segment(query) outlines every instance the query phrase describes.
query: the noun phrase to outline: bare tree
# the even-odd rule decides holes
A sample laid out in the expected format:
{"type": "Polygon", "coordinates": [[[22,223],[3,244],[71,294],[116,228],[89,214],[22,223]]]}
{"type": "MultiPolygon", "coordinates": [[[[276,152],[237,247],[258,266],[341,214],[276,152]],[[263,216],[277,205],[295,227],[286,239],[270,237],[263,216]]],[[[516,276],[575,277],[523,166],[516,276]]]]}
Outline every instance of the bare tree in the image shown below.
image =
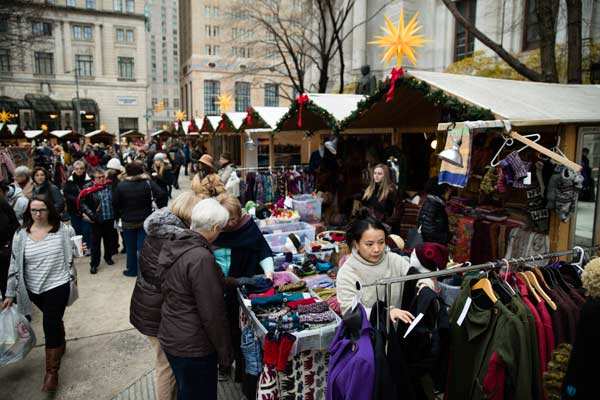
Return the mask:
{"type": "Polygon", "coordinates": [[[265,56],[263,62],[253,66],[289,79],[292,89],[299,94],[309,90],[309,75],[312,67],[316,72],[316,92],[325,93],[331,85],[332,75],[336,75],[339,82],[339,93],[343,91],[344,86],[345,64],[343,46],[356,27],[366,23],[377,15],[385,6],[383,6],[367,19],[348,27],[356,0],[258,0],[250,1],[242,0],[232,7],[234,19],[239,19],[247,26],[251,26],[255,37],[245,43],[263,52],[265,56]]]}
{"type": "Polygon", "coordinates": [[[39,30],[31,25],[34,23],[42,21],[47,11],[55,7],[48,2],[42,2],[34,0],[0,0],[0,48],[5,49],[9,49],[22,50],[34,44],[39,45],[43,45],[45,41],[50,41],[43,34],[44,27],[41,25],[39,30]]]}
{"type": "MultiPolygon", "coordinates": [[[[441,0],[458,22],[476,38],[493,51],[512,68],[522,76],[532,81],[559,82],[556,51],[556,39],[558,18],[559,0],[530,0],[535,2],[535,13],[538,21],[540,45],[540,69],[541,73],[527,66],[502,46],[477,29],[474,23],[470,21],[461,14],[453,0],[441,0]]],[[[568,73],[568,82],[573,83],[582,83],[582,42],[581,38],[582,16],[582,5],[581,0],[567,0],[568,58],[569,62],[568,73]]]]}

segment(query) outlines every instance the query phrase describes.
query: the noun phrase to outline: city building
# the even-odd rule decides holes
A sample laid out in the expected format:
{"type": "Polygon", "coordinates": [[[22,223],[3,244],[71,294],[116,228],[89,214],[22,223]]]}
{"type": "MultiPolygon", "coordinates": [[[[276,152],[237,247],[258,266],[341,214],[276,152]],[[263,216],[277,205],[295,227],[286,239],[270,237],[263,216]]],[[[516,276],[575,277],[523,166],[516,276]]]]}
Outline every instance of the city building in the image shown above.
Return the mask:
{"type": "MultiPolygon", "coordinates": [[[[381,78],[390,69],[381,63],[382,50],[375,45],[367,44],[383,32],[381,28],[384,24],[384,15],[389,17],[396,25],[401,8],[403,7],[406,21],[418,11],[418,19],[423,28],[420,32],[430,41],[418,50],[418,63],[415,68],[424,70],[443,71],[451,64],[473,54],[474,51],[481,50],[492,56],[493,52],[457,23],[441,0],[371,0],[355,2],[352,18],[346,29],[354,28],[346,43],[348,58],[348,65],[351,65],[351,79],[359,78],[361,65],[369,64],[376,75],[381,78]]],[[[477,28],[512,54],[517,54],[539,47],[539,35],[534,0],[460,0],[455,2],[456,6],[467,19],[474,21],[477,28]]],[[[584,55],[592,42],[597,42],[600,38],[600,4],[594,0],[583,0],[583,12],[582,35],[584,55]]],[[[567,40],[565,2],[561,0],[557,28],[557,44],[565,44],[567,40]]]]}
{"type": "Polygon", "coordinates": [[[272,61],[261,46],[256,44],[266,33],[252,26],[251,20],[245,15],[236,11],[235,2],[222,0],[179,0],[181,69],[180,89],[183,109],[189,117],[193,116],[218,115],[223,111],[244,111],[250,106],[287,106],[292,95],[289,89],[288,79],[272,72],[268,68],[264,68],[265,64],[272,61]],[[220,95],[230,95],[233,104],[230,110],[222,110],[217,101],[220,95]]]}
{"type": "Polygon", "coordinates": [[[151,130],[155,131],[172,122],[175,113],[181,109],[179,82],[179,33],[178,0],[147,0],[146,6],[148,47],[147,51],[148,61],[148,82],[149,86],[148,97],[149,108],[147,114],[151,130]]]}
{"type": "Polygon", "coordinates": [[[80,112],[81,128],[86,132],[101,128],[113,133],[135,130],[146,131],[144,117],[147,107],[147,77],[146,38],[144,4],[142,0],[53,0],[36,20],[21,20],[21,27],[8,23],[8,18],[0,18],[0,29],[22,29],[30,31],[40,39],[21,47],[3,48],[0,42],[0,108],[7,107],[23,127],[38,130],[43,123],[51,130],[58,129],[78,128],[76,113],[80,112]]]}

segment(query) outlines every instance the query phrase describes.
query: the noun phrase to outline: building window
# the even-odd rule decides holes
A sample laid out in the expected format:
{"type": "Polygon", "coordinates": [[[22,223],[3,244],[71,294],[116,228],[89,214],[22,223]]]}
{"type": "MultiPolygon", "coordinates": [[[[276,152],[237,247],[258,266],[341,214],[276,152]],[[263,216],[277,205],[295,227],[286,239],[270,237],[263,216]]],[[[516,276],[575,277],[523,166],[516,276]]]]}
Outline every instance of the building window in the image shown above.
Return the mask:
{"type": "Polygon", "coordinates": [[[134,41],[134,29],[118,28],[116,30],[116,38],[117,42],[126,43],[133,43],[134,41]]]}
{"type": "Polygon", "coordinates": [[[66,5],[70,7],[75,7],[76,5],[76,0],[67,0],[66,5]]]}
{"type": "Polygon", "coordinates": [[[123,0],[113,0],[113,10],[118,12],[122,12],[123,10],[123,0]]]}
{"type": "Polygon", "coordinates": [[[75,58],[77,72],[80,77],[93,77],[93,57],[90,55],[76,55],[76,60],[75,58]]]}
{"type": "Polygon", "coordinates": [[[268,107],[278,107],[279,105],[279,85],[277,84],[268,83],[266,84],[265,85],[265,95],[264,93],[265,99],[264,104],[268,107]]]}
{"type": "Polygon", "coordinates": [[[153,97],[151,101],[151,103],[153,107],[157,105],[158,101],[157,102],[157,98],[153,97]]]}
{"type": "Polygon", "coordinates": [[[72,28],[72,36],[74,40],[80,40],[91,41],[93,38],[93,30],[92,26],[86,25],[73,25],[72,28]]]}
{"type": "Polygon", "coordinates": [[[235,82],[235,108],[237,112],[243,112],[250,106],[251,98],[251,94],[250,83],[246,82],[235,82]]]}
{"type": "Polygon", "coordinates": [[[205,48],[205,54],[209,56],[216,56],[219,54],[219,50],[220,50],[218,45],[206,45],[205,48]]]}
{"type": "Polygon", "coordinates": [[[33,35],[38,36],[52,36],[52,24],[49,22],[33,22],[32,25],[32,31],[33,35]]]}
{"type": "Polygon", "coordinates": [[[130,57],[118,57],[118,64],[119,78],[121,79],[130,80],[134,80],[134,59],[130,57]]]}
{"type": "Polygon", "coordinates": [[[204,80],[204,113],[207,115],[219,115],[219,108],[217,102],[220,95],[220,82],[212,80],[204,80]]]}
{"type": "Polygon", "coordinates": [[[5,73],[10,72],[10,51],[7,49],[0,49],[0,73],[5,73]]]}
{"type": "Polygon", "coordinates": [[[218,17],[219,15],[219,7],[215,6],[205,6],[204,11],[205,17],[218,17]]]}
{"type": "Polygon", "coordinates": [[[531,0],[526,0],[524,6],[524,10],[525,14],[524,19],[523,47],[523,50],[530,50],[534,49],[539,48],[540,40],[539,24],[536,13],[535,6],[537,1],[531,0]]]}
{"type": "Polygon", "coordinates": [[[53,53],[45,52],[35,52],[34,56],[35,58],[35,74],[40,75],[54,75],[53,66],[54,66],[53,59],[53,53]]]}
{"type": "Polygon", "coordinates": [[[7,33],[9,30],[9,16],[4,14],[5,15],[0,15],[0,33],[7,33]]]}
{"type": "Polygon", "coordinates": [[[173,106],[175,109],[179,109],[180,105],[179,103],[179,99],[178,98],[174,98],[173,101],[173,106]]]}
{"type": "Polygon", "coordinates": [[[88,9],[95,9],[96,7],[96,1],[94,0],[85,0],[85,7],[88,9]]]}
{"type": "Polygon", "coordinates": [[[133,43],[134,41],[134,33],[133,29],[127,29],[126,32],[126,41],[129,43],[133,43]]]}
{"type": "Polygon", "coordinates": [[[251,56],[251,50],[250,48],[240,47],[232,47],[232,56],[242,58],[250,58],[251,56]]]}
{"type": "MultiPolygon", "coordinates": [[[[473,54],[474,48],[475,37],[460,24],[456,22],[455,30],[454,53],[454,61],[460,60],[473,54]]],[[[476,0],[464,0],[456,2],[457,9],[464,17],[475,25],[477,2],[476,0]]]]}
{"type": "Polygon", "coordinates": [[[126,12],[129,13],[134,13],[135,11],[135,4],[134,0],[125,0],[126,2],[126,12]]]}
{"type": "Polygon", "coordinates": [[[118,120],[119,129],[119,133],[121,134],[130,130],[138,131],[138,118],[127,118],[119,117],[118,120]]]}
{"type": "Polygon", "coordinates": [[[220,34],[220,27],[218,26],[205,25],[205,35],[208,37],[218,37],[220,34]]]}

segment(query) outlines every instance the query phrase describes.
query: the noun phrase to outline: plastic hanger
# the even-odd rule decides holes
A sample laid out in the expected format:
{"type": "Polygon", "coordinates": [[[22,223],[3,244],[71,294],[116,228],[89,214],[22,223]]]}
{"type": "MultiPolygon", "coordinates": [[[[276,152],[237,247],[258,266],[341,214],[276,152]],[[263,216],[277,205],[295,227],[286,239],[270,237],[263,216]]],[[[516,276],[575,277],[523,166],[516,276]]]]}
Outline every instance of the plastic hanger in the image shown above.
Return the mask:
{"type": "Polygon", "coordinates": [[[580,272],[584,272],[583,265],[582,266],[585,256],[585,252],[583,248],[579,246],[576,246],[572,249],[580,251],[579,252],[579,258],[577,262],[572,263],[572,265],[576,267],[580,272]]]}
{"type": "Polygon", "coordinates": [[[498,302],[498,300],[495,294],[490,281],[488,278],[481,278],[471,289],[471,290],[475,290],[479,289],[483,291],[486,295],[494,304],[498,302]]]}
{"type": "MultiPolygon", "coordinates": [[[[491,162],[490,161],[490,166],[495,167],[499,165],[501,161],[497,161],[497,159],[502,152],[505,147],[511,147],[514,143],[514,139],[509,137],[504,136],[504,142],[493,158],[491,162]]],[[[540,134],[531,134],[523,136],[526,138],[532,139],[533,142],[537,143],[541,138],[540,134]]],[[[519,153],[529,147],[526,145],[515,152],[519,153]]]]}

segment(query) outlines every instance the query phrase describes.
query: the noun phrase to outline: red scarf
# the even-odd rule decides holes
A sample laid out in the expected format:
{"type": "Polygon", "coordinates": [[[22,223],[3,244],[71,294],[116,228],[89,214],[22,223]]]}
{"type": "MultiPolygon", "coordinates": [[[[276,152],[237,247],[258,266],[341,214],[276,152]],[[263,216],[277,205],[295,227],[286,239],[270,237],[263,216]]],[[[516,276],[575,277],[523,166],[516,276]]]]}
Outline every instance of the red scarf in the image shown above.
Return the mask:
{"type": "Polygon", "coordinates": [[[100,191],[104,189],[112,183],[110,180],[106,180],[104,184],[100,184],[94,183],[94,185],[88,188],[81,190],[76,200],[76,206],[79,211],[80,209],[80,204],[83,199],[90,194],[100,191]]]}

